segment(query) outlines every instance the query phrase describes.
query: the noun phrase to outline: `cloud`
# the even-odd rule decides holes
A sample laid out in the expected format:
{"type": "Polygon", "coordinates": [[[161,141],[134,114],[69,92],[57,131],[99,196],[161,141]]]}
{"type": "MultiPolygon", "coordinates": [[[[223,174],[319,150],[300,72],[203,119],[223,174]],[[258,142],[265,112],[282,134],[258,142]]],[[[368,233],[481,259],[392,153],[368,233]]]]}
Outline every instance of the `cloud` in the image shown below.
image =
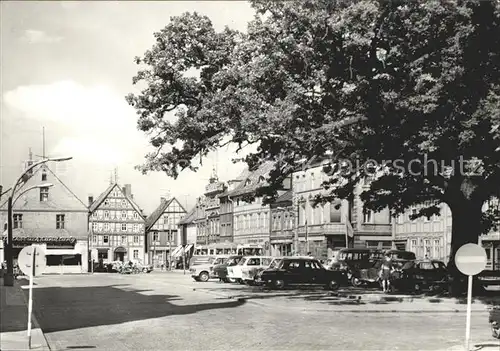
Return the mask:
{"type": "Polygon", "coordinates": [[[30,43],[52,43],[59,42],[64,39],[62,38],[64,37],[54,36],[48,35],[46,32],[38,30],[28,29],[24,32],[22,39],[30,43]]]}

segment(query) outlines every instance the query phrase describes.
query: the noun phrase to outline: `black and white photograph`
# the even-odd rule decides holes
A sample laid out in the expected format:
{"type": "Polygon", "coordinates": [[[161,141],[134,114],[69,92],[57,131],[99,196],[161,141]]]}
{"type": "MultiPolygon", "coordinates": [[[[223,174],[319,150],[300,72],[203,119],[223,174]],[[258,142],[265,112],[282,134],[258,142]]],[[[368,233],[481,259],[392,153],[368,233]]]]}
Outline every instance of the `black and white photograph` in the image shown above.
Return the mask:
{"type": "Polygon", "coordinates": [[[500,351],[500,0],[373,0],[77,1],[0,1],[0,351],[242,350],[269,351],[335,350],[500,351]]]}

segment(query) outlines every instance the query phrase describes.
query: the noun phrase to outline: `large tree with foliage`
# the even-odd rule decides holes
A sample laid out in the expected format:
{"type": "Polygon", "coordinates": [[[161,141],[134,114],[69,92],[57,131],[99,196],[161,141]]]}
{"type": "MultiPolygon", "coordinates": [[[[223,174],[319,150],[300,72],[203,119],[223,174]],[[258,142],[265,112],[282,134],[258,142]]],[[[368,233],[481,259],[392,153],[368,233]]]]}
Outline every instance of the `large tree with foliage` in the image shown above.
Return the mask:
{"type": "MultiPolygon", "coordinates": [[[[146,156],[142,171],[163,171],[174,178],[182,168],[196,169],[194,161],[229,141],[242,145],[256,143],[259,149],[245,159],[251,168],[266,160],[280,160],[271,178],[273,184],[279,184],[300,160],[328,154],[335,160],[359,160],[361,165],[368,161],[380,170],[383,163],[390,160],[362,195],[367,207],[376,211],[388,206],[395,215],[414,205],[429,201],[447,203],[452,212],[452,256],[461,245],[477,241],[480,234],[490,229],[498,214],[491,210],[486,213],[482,210],[483,204],[500,193],[499,123],[500,119],[500,6],[498,2],[470,1],[305,0],[301,1],[252,1],[257,16],[249,23],[247,34],[226,29],[217,33],[209,18],[195,13],[172,18],[169,24],[155,35],[157,43],[136,62],[142,66],[133,81],[145,84],[141,93],[126,98],[137,111],[139,128],[150,135],[154,152],[146,156]],[[168,111],[175,112],[175,118],[169,117],[168,111]]],[[[372,167],[357,169],[342,169],[342,175],[325,184],[332,196],[349,197],[355,185],[372,167]]],[[[439,207],[431,205],[419,211],[418,216],[428,216],[439,213],[439,207]]],[[[272,186],[264,190],[274,194],[276,187],[272,186]]]]}

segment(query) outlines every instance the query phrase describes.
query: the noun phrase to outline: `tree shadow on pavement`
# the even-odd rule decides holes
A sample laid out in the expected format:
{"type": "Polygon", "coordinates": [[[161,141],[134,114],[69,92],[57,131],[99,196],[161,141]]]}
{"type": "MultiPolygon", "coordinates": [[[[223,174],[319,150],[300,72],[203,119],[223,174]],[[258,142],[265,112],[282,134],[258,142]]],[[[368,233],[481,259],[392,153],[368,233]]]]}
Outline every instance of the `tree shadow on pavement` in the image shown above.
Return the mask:
{"type": "MultiPolygon", "coordinates": [[[[233,308],[243,305],[245,301],[234,301],[222,303],[213,303],[189,305],[175,305],[171,301],[180,300],[180,296],[170,295],[148,295],[140,294],[145,290],[123,289],[113,286],[90,286],[88,287],[43,287],[37,288],[34,294],[34,312],[44,333],[48,333],[81,328],[116,324],[134,321],[177,315],[191,314],[207,310],[229,308],[233,308]]],[[[25,291],[26,296],[29,291],[25,291]]]]}

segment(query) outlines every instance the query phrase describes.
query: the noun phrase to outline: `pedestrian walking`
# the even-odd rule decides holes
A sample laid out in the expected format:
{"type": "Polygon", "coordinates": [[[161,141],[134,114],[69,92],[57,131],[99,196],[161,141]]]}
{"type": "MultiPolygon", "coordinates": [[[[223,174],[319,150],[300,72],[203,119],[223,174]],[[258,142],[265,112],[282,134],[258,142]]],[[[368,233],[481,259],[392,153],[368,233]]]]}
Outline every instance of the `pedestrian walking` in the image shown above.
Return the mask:
{"type": "Polygon", "coordinates": [[[388,293],[390,290],[390,280],[391,274],[393,270],[393,264],[389,254],[386,254],[382,263],[380,273],[380,278],[382,282],[382,286],[383,290],[384,293],[388,293]]]}

